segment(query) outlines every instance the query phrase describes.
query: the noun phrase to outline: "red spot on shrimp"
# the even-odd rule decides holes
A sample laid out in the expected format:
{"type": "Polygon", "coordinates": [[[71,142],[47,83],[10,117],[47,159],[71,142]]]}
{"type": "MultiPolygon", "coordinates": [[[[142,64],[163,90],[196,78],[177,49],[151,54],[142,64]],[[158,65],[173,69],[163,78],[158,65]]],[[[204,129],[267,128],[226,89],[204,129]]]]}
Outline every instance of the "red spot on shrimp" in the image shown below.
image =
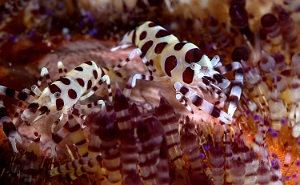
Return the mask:
{"type": "Polygon", "coordinates": [[[152,45],[153,45],[153,41],[149,41],[145,43],[141,48],[141,50],[144,56],[148,53],[147,52],[152,45]]]}
{"type": "Polygon", "coordinates": [[[56,107],[57,111],[63,110],[62,109],[64,106],[64,102],[61,98],[57,98],[59,99],[56,99],[56,107]]]}
{"type": "Polygon", "coordinates": [[[146,30],[145,32],[144,30],[140,35],[139,39],[142,40],[146,38],[147,34],[146,30]]]}
{"type": "Polygon", "coordinates": [[[168,43],[166,42],[163,42],[159,43],[156,45],[154,50],[156,54],[160,54],[168,43]]]}
{"type": "Polygon", "coordinates": [[[70,84],[70,80],[67,78],[61,78],[56,81],[59,81],[61,82],[65,85],[69,85],[70,84]]]}
{"type": "Polygon", "coordinates": [[[88,61],[84,63],[87,64],[91,66],[92,66],[92,62],[91,61],[88,61]]]}
{"type": "Polygon", "coordinates": [[[96,70],[93,70],[93,75],[96,80],[98,78],[98,74],[96,70]]]}
{"type": "Polygon", "coordinates": [[[186,43],[187,42],[179,42],[181,43],[177,43],[174,47],[175,52],[176,51],[180,51],[186,43]]]}
{"type": "Polygon", "coordinates": [[[156,38],[160,38],[165,37],[171,34],[167,31],[163,29],[162,29],[158,31],[155,36],[156,38]]]}
{"type": "Polygon", "coordinates": [[[192,83],[194,75],[194,70],[189,67],[187,67],[184,71],[182,75],[182,78],[185,83],[188,84],[192,83]]]}
{"type": "Polygon", "coordinates": [[[51,93],[53,93],[57,92],[61,93],[61,89],[55,84],[51,84],[49,87],[51,93]]]}
{"type": "Polygon", "coordinates": [[[186,54],[185,57],[185,61],[188,63],[196,62],[200,61],[203,55],[203,54],[200,50],[199,48],[192,48],[194,49],[190,49],[186,54]]]}
{"type": "Polygon", "coordinates": [[[167,75],[171,77],[171,72],[177,65],[177,59],[174,55],[170,55],[172,56],[167,57],[165,63],[165,71],[167,75]]]}
{"type": "Polygon", "coordinates": [[[77,94],[75,90],[71,89],[69,89],[68,92],[68,96],[72,99],[76,99],[77,98],[77,94]]]}
{"type": "Polygon", "coordinates": [[[84,82],[83,79],[79,78],[76,79],[79,85],[83,87],[84,86],[84,82]]]}
{"type": "Polygon", "coordinates": [[[148,24],[148,27],[155,27],[157,25],[152,22],[148,24]]]}

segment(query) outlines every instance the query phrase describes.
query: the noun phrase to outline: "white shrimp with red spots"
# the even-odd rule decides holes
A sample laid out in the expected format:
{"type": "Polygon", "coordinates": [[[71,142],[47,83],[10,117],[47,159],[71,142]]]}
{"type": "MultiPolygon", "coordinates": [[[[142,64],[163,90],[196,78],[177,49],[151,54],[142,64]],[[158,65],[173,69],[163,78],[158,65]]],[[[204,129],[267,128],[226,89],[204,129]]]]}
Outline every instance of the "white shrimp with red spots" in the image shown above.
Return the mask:
{"type": "MultiPolygon", "coordinates": [[[[67,114],[68,112],[78,101],[83,99],[82,97],[86,94],[92,95],[93,92],[105,81],[108,85],[110,100],[112,100],[111,94],[110,83],[110,78],[104,73],[106,69],[98,67],[94,61],[88,61],[78,66],[68,73],[52,83],[47,79],[50,79],[47,69],[43,68],[41,72],[41,77],[38,83],[38,87],[34,86],[34,90],[35,89],[39,88],[41,79],[45,76],[49,85],[41,93],[37,93],[38,98],[29,104],[28,109],[25,109],[21,117],[22,121],[30,123],[36,119],[39,114],[59,112],[63,114],[67,114]]],[[[63,64],[59,61],[58,65],[60,66],[63,64]]]]}
{"type": "Polygon", "coordinates": [[[242,92],[243,76],[242,65],[238,62],[233,62],[223,67],[218,56],[214,57],[211,61],[196,45],[188,42],[180,42],[177,38],[162,27],[157,25],[152,22],[148,21],[135,29],[127,33],[116,47],[112,48],[111,51],[114,51],[120,48],[125,48],[134,44],[137,48],[133,50],[129,57],[113,69],[118,70],[127,64],[137,54],[140,56],[143,62],[148,68],[150,75],[140,74],[134,75],[129,81],[124,92],[128,97],[131,90],[135,85],[137,79],[152,80],[156,81],[169,79],[174,86],[176,93],[176,98],[193,113],[192,109],[189,105],[191,103],[199,109],[203,109],[212,116],[225,123],[230,124],[235,111],[237,107],[242,92]],[[214,106],[213,104],[207,101],[203,101],[203,90],[211,93],[215,101],[219,103],[219,107],[214,106]],[[227,96],[226,92],[231,88],[229,99],[228,114],[220,109],[224,107],[227,96]],[[232,83],[222,75],[231,71],[234,71],[235,79],[232,83]],[[184,92],[181,91],[184,86],[184,92]]]}
{"type": "MultiPolygon", "coordinates": [[[[15,152],[17,152],[15,145],[15,140],[22,142],[20,136],[16,132],[19,124],[23,122],[29,125],[31,124],[43,116],[58,114],[60,115],[59,119],[52,124],[52,136],[56,137],[51,139],[57,141],[60,134],[54,133],[54,128],[64,117],[68,118],[72,114],[84,120],[87,116],[80,114],[79,109],[91,108],[97,105],[104,105],[104,101],[100,100],[83,106],[80,101],[85,99],[92,95],[100,86],[103,82],[107,83],[109,100],[112,101],[112,94],[110,84],[110,78],[108,75],[115,74],[110,71],[112,69],[98,67],[94,61],[88,61],[78,66],[69,72],[64,67],[62,62],[58,62],[59,76],[61,77],[52,83],[47,68],[42,68],[40,77],[36,85],[32,85],[31,90],[25,89],[20,92],[18,92],[8,87],[2,86],[0,84],[0,95],[1,95],[16,99],[21,100],[16,111],[13,121],[9,121],[10,119],[1,99],[0,100],[0,125],[2,125],[5,132],[10,139],[15,152]],[[40,89],[41,82],[45,76],[48,85],[42,92],[40,89]],[[29,104],[24,110],[20,110],[24,105],[23,101],[29,104]]],[[[52,155],[54,155],[54,146],[50,145],[52,151],[52,155]]],[[[121,74],[116,72],[116,74],[122,75],[121,74]]],[[[75,133],[71,132],[69,133],[73,134],[75,133]]]]}

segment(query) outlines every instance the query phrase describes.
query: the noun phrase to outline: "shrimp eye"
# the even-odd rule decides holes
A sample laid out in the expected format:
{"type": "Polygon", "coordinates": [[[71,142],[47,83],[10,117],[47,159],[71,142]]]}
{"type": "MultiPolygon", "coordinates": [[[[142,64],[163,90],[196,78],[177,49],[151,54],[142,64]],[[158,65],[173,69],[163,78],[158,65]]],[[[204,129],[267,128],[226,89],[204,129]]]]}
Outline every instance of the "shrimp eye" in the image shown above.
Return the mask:
{"type": "Polygon", "coordinates": [[[61,95],[61,93],[57,92],[55,92],[54,95],[55,98],[59,98],[61,95]]]}

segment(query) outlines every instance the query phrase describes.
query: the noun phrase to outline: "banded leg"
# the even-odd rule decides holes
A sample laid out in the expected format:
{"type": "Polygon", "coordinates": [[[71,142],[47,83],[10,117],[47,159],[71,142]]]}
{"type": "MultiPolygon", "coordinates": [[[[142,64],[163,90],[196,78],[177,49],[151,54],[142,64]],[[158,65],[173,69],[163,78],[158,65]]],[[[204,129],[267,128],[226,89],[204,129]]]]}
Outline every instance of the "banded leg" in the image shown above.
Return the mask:
{"type": "Polygon", "coordinates": [[[218,90],[225,89],[230,85],[230,81],[222,75],[217,72],[217,69],[216,71],[212,70],[206,70],[210,67],[206,67],[209,65],[212,65],[214,69],[216,69],[222,65],[218,56],[216,55],[211,61],[206,55],[202,56],[208,59],[205,61],[210,61],[211,63],[212,64],[207,64],[207,62],[203,62],[191,63],[189,67],[195,71],[200,71],[204,73],[202,74],[206,74],[202,77],[202,81],[204,85],[204,86],[201,87],[205,89],[205,88],[210,87],[218,90]]]}
{"type": "Polygon", "coordinates": [[[217,55],[215,55],[211,61],[212,64],[214,68],[222,66],[222,63],[220,61],[220,57],[217,55]]]}
{"type": "Polygon", "coordinates": [[[131,76],[126,85],[124,89],[123,94],[127,97],[129,97],[131,93],[131,90],[135,87],[136,83],[137,78],[138,79],[140,80],[153,81],[163,81],[168,79],[168,76],[158,77],[157,77],[150,75],[138,74],[134,74],[136,75],[131,76]]]}
{"type": "Polygon", "coordinates": [[[35,98],[35,97],[31,95],[29,90],[28,89],[24,89],[20,92],[14,90],[10,88],[3,86],[0,85],[0,95],[3,95],[14,99],[21,100],[18,105],[18,109],[17,107],[14,117],[12,121],[13,122],[15,126],[17,126],[16,124],[18,120],[19,116],[21,112],[21,108],[23,104],[22,101],[24,101],[28,103],[32,102],[35,98]]]}
{"type": "Polygon", "coordinates": [[[31,87],[31,91],[35,97],[39,97],[40,96],[42,92],[41,91],[37,85],[32,85],[31,87]]]}
{"type": "Polygon", "coordinates": [[[41,85],[42,81],[45,76],[46,79],[46,83],[47,81],[48,86],[51,85],[52,81],[51,79],[47,68],[43,67],[41,70],[40,76],[37,83],[38,89],[41,85]]]}
{"type": "MultiPolygon", "coordinates": [[[[21,101],[19,101],[15,111],[14,116],[12,121],[14,124],[16,128],[18,128],[22,121],[22,120],[19,119],[19,117],[22,113],[23,112],[22,108],[24,105],[25,104],[21,101]]],[[[26,120],[25,123],[27,126],[30,126],[30,122],[29,124],[26,120]]]]}
{"type": "Polygon", "coordinates": [[[63,118],[64,114],[61,114],[59,118],[52,124],[51,128],[51,132],[54,133],[54,130],[56,126],[60,123],[63,118]]]}
{"type": "MultiPolygon", "coordinates": [[[[45,77],[48,85],[49,86],[52,82],[48,71],[46,67],[42,68],[39,79],[38,80],[37,85],[33,85],[31,88],[31,92],[36,96],[39,97],[41,94],[41,90],[39,88],[41,84],[44,77],[45,77]]],[[[67,72],[67,71],[64,66],[62,62],[60,60],[57,64],[59,75],[60,78],[64,77],[67,72]]]]}
{"type": "MultiPolygon", "coordinates": [[[[215,105],[219,105],[220,108],[223,108],[227,97],[224,93],[222,89],[227,88],[230,84],[229,80],[228,80],[221,75],[215,74],[213,77],[218,79],[218,81],[208,76],[206,76],[202,77],[202,81],[206,84],[206,90],[211,94],[209,95],[213,96],[216,101],[215,102],[214,101],[215,105]],[[219,83],[223,83],[221,86],[221,88],[217,86],[221,84],[219,84],[219,83]]],[[[202,96],[203,98],[203,95],[202,96]]]]}
{"type": "MultiPolygon", "coordinates": [[[[68,115],[68,120],[60,130],[56,133],[54,133],[54,128],[63,118],[63,113],[60,117],[54,124],[54,126],[52,130],[52,140],[51,140],[44,146],[44,150],[46,148],[50,148],[51,150],[51,157],[55,156],[55,151],[56,145],[58,145],[62,140],[64,138],[70,133],[73,141],[77,148],[79,155],[84,157],[88,155],[88,147],[84,136],[81,128],[82,128],[80,124],[74,119],[73,115],[82,119],[82,120],[86,120],[86,116],[80,113],[78,108],[74,107],[72,112],[68,115]]],[[[94,106],[101,105],[102,105],[102,110],[104,106],[105,108],[105,102],[102,100],[97,100],[99,101],[86,105],[80,105],[80,109],[90,108],[94,106]]]]}
{"type": "Polygon", "coordinates": [[[17,153],[18,153],[18,151],[16,145],[16,141],[18,141],[20,143],[22,143],[22,140],[19,134],[18,133],[16,128],[14,124],[9,116],[9,115],[5,107],[4,106],[2,99],[0,97],[0,125],[2,125],[4,133],[5,133],[9,140],[12,146],[14,152],[17,153]]]}
{"type": "MultiPolygon", "coordinates": [[[[215,103],[217,106],[218,104],[220,108],[223,108],[227,97],[225,94],[224,90],[227,89],[230,84],[230,81],[222,75],[215,71],[216,72],[208,73],[206,75],[201,78],[203,84],[200,87],[194,86],[191,87],[197,90],[197,94],[200,94],[200,97],[203,97],[203,94],[200,88],[204,89],[209,92],[209,93],[213,98],[214,96],[215,103]]],[[[205,64],[202,68],[198,63],[193,63],[189,66],[195,71],[204,70],[203,73],[206,73],[205,64]]],[[[211,62],[214,67],[219,66],[222,64],[219,62],[219,58],[220,57],[216,56],[211,61],[211,62]]]]}
{"type": "Polygon", "coordinates": [[[105,102],[102,100],[98,100],[95,102],[84,105],[80,105],[80,109],[84,109],[91,108],[96,106],[101,105],[102,109],[104,105],[105,107],[105,102]]]}
{"type": "Polygon", "coordinates": [[[8,87],[4,86],[1,86],[0,84],[0,95],[2,95],[15,99],[24,101],[28,103],[29,103],[34,99],[36,99],[31,95],[30,94],[30,93],[28,89],[25,89],[20,92],[14,90],[8,87]]]}
{"type": "Polygon", "coordinates": [[[70,114],[69,113],[67,122],[64,125],[56,134],[52,133],[52,138],[49,142],[45,144],[44,149],[49,148],[51,149],[51,157],[55,156],[56,155],[55,152],[56,147],[70,132],[72,140],[76,146],[78,151],[79,155],[84,157],[88,155],[88,149],[85,137],[84,137],[80,124],[74,118],[72,114],[70,114]]]}
{"type": "Polygon", "coordinates": [[[112,92],[111,88],[110,79],[108,75],[104,75],[99,81],[92,89],[91,91],[90,89],[90,92],[81,97],[80,98],[79,100],[81,101],[86,99],[92,95],[94,94],[94,93],[102,84],[104,82],[107,84],[109,99],[110,102],[112,102],[112,92]]]}
{"type": "Polygon", "coordinates": [[[228,113],[231,117],[235,114],[234,113],[238,106],[242,91],[243,81],[244,80],[242,66],[239,62],[233,62],[227,65],[215,68],[218,72],[219,71],[222,75],[234,70],[234,76],[235,78],[231,86],[230,96],[229,99],[228,113]]]}
{"type": "Polygon", "coordinates": [[[59,75],[60,78],[64,77],[67,72],[68,72],[67,69],[66,70],[62,62],[60,60],[57,64],[59,75]]]}
{"type": "Polygon", "coordinates": [[[84,105],[74,105],[73,108],[72,112],[70,113],[77,117],[83,120],[87,120],[86,119],[87,116],[81,113],[80,114],[80,110],[91,108],[95,107],[96,106],[101,105],[101,111],[102,111],[105,105],[105,102],[102,100],[98,100],[95,102],[84,105]]]}
{"type": "Polygon", "coordinates": [[[119,49],[123,49],[127,48],[131,46],[133,46],[133,36],[134,36],[136,31],[134,30],[128,32],[123,36],[122,40],[118,43],[118,45],[110,49],[112,50],[109,51],[113,51],[112,52],[117,50],[119,49]]]}
{"type": "Polygon", "coordinates": [[[153,69],[153,62],[149,62],[144,55],[141,50],[142,49],[136,48],[130,53],[129,57],[122,61],[116,66],[112,69],[115,71],[117,71],[124,67],[127,63],[133,59],[136,53],[142,60],[142,61],[149,71],[150,75],[152,75],[153,69]]]}
{"type": "Polygon", "coordinates": [[[222,109],[223,107],[224,109],[225,102],[227,98],[227,96],[221,91],[214,91],[214,98],[217,100],[213,103],[216,105],[218,105],[218,107],[222,109]]]}
{"type": "Polygon", "coordinates": [[[188,103],[188,101],[186,97],[181,94],[183,93],[177,92],[175,98],[176,96],[176,98],[182,105],[186,107],[187,110],[193,114],[194,114],[194,112],[188,103]]]}
{"type": "Polygon", "coordinates": [[[58,130],[57,133],[54,134],[53,130],[52,132],[52,136],[51,140],[50,140],[43,146],[43,150],[48,149],[46,148],[50,148],[51,153],[50,155],[51,159],[52,157],[56,157],[56,147],[63,139],[64,138],[66,137],[69,132],[68,120],[63,126],[63,127],[58,130]]]}
{"type": "Polygon", "coordinates": [[[232,117],[209,102],[202,98],[198,96],[196,92],[190,88],[188,88],[184,86],[179,82],[174,83],[174,87],[176,91],[176,98],[179,102],[182,99],[186,101],[188,100],[195,106],[207,113],[211,115],[212,117],[217,118],[224,123],[229,124],[231,124],[232,120],[232,117]]]}
{"type": "Polygon", "coordinates": [[[46,81],[48,85],[49,86],[52,82],[48,71],[47,68],[43,67],[41,70],[39,80],[38,78],[37,85],[32,85],[31,88],[31,92],[30,94],[37,98],[38,97],[40,96],[42,92],[41,91],[40,89],[39,89],[42,83],[43,78],[45,77],[46,79],[46,81]]]}
{"type": "MultiPolygon", "coordinates": [[[[49,111],[47,108],[43,107],[41,107],[39,108],[37,103],[32,103],[28,103],[30,102],[34,101],[33,100],[27,101],[28,104],[26,112],[23,108],[24,107],[24,103],[21,101],[18,103],[16,111],[14,116],[13,121],[18,128],[18,126],[20,123],[21,122],[16,123],[19,119],[19,115],[21,115],[21,121],[23,121],[26,125],[30,126],[31,124],[39,119],[44,115],[42,114],[48,113],[49,111]],[[32,114],[36,115],[28,119],[28,115],[34,115],[32,114]]],[[[32,94],[32,91],[31,91],[26,88],[22,90],[22,93],[26,94],[29,96],[34,97],[29,99],[35,99],[37,98],[36,95],[32,94]],[[31,96],[32,95],[34,96],[31,96]]]]}

